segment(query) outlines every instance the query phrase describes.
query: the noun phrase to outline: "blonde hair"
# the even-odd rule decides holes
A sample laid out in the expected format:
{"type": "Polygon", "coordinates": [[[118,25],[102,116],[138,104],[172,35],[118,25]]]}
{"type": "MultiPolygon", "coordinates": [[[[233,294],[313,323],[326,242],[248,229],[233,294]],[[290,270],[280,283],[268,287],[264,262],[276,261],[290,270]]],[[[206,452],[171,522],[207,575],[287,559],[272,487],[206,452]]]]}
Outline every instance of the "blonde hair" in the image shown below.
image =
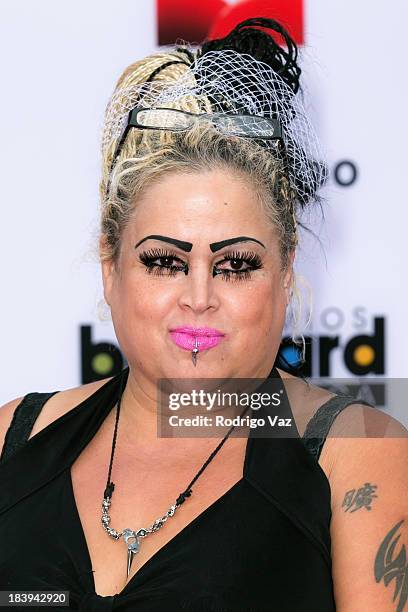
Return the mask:
{"type": "MultiPolygon", "coordinates": [[[[142,129],[130,129],[112,168],[118,139],[112,141],[102,152],[102,174],[99,188],[101,201],[100,235],[103,239],[99,251],[100,261],[112,260],[117,263],[123,231],[137,205],[138,197],[155,181],[169,173],[189,173],[220,169],[231,171],[240,178],[248,180],[253,187],[269,222],[278,236],[282,272],[287,268],[290,254],[295,250],[298,240],[295,206],[296,197],[285,172],[283,163],[262,146],[250,139],[223,134],[214,128],[210,122],[199,121],[187,132],[177,132],[142,129]]],[[[119,78],[114,91],[115,100],[121,105],[121,92],[125,92],[130,87],[150,81],[160,86],[175,82],[181,77],[189,74],[189,67],[194,57],[189,49],[180,48],[169,52],[153,54],[128,66],[119,78]]],[[[173,108],[195,113],[213,113],[210,101],[204,96],[186,95],[171,104],[173,108]]],[[[300,322],[301,295],[293,275],[292,292],[300,309],[293,317],[296,329],[300,322]]],[[[298,344],[296,337],[292,333],[292,340],[298,344]]],[[[304,340],[301,335],[304,355],[304,340]]]]}

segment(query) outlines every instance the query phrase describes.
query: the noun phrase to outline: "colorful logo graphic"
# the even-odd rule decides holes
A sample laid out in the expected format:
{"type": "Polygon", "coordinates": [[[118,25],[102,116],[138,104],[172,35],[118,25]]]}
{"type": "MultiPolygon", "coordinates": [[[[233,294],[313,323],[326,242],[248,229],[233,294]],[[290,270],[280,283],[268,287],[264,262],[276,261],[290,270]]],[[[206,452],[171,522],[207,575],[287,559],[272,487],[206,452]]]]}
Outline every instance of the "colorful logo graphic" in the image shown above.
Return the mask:
{"type": "Polygon", "coordinates": [[[92,328],[88,325],[82,325],[80,329],[81,351],[81,372],[82,384],[85,384],[119,374],[127,363],[118,347],[109,342],[100,342],[94,343],[92,339],[92,328]]]}
{"type": "Polygon", "coordinates": [[[283,338],[278,356],[283,357],[282,362],[286,361],[294,368],[307,377],[313,376],[328,377],[333,375],[332,361],[339,354],[341,355],[345,366],[350,373],[356,376],[375,375],[385,375],[385,354],[384,345],[385,321],[384,317],[375,317],[373,322],[374,330],[372,334],[366,333],[353,336],[344,341],[340,334],[327,335],[305,336],[305,362],[301,365],[301,349],[288,337],[283,338]]]}
{"type": "Polygon", "coordinates": [[[240,22],[246,19],[256,17],[264,17],[273,18],[280,22],[288,31],[298,45],[303,44],[304,38],[303,11],[303,0],[237,0],[233,1],[217,0],[194,1],[190,0],[157,0],[158,45],[173,45],[178,38],[194,44],[199,44],[205,39],[214,39],[222,37],[230,31],[240,22]]]}
{"type": "MultiPolygon", "coordinates": [[[[385,385],[380,381],[373,380],[372,376],[384,377],[385,373],[385,317],[375,316],[372,323],[373,332],[359,333],[350,337],[340,329],[327,329],[327,333],[304,336],[305,340],[305,362],[301,361],[301,347],[293,343],[292,339],[288,337],[283,337],[278,354],[277,363],[278,367],[288,370],[292,373],[310,378],[319,378],[324,380],[319,384],[325,386],[335,393],[340,390],[335,387],[330,389],[336,367],[342,359],[347,372],[351,374],[349,383],[342,384],[341,392],[352,395],[357,394],[378,407],[387,405],[386,390],[385,385]],[[367,382],[353,384],[352,376],[361,377],[368,376],[367,382]]],[[[359,318],[361,323],[367,324],[364,309],[356,308],[353,314],[359,318]]],[[[336,312],[342,315],[341,311],[335,307],[326,311],[336,312]]],[[[338,320],[341,328],[343,320],[338,320]]]]}

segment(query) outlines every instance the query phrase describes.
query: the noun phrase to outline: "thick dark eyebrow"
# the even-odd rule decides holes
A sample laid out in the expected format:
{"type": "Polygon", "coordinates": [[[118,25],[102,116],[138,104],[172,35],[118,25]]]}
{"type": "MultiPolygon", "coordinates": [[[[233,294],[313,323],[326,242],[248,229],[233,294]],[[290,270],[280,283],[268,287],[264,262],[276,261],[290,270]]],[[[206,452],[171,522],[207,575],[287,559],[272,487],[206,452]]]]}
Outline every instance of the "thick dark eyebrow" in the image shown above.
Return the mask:
{"type": "Polygon", "coordinates": [[[144,238],[137,243],[134,248],[136,249],[140,244],[149,239],[161,240],[161,241],[173,244],[182,250],[186,252],[190,252],[192,248],[193,244],[189,242],[183,241],[173,238],[160,235],[149,235],[144,238]]]}
{"type": "Polygon", "coordinates": [[[209,245],[212,252],[215,252],[221,249],[225,246],[240,242],[244,242],[253,241],[258,243],[265,248],[266,248],[264,244],[258,240],[257,239],[245,236],[240,236],[238,237],[237,237],[221,241],[212,243],[209,245]]]}
{"type": "MultiPolygon", "coordinates": [[[[137,243],[134,248],[137,248],[140,244],[149,239],[161,240],[161,241],[173,244],[182,250],[186,252],[190,252],[192,248],[193,244],[192,243],[165,236],[159,235],[149,235],[144,238],[137,243]]],[[[245,236],[240,236],[238,237],[232,238],[217,242],[211,243],[209,245],[212,252],[216,252],[224,247],[235,243],[252,241],[257,243],[266,248],[264,244],[257,239],[245,236]]]]}

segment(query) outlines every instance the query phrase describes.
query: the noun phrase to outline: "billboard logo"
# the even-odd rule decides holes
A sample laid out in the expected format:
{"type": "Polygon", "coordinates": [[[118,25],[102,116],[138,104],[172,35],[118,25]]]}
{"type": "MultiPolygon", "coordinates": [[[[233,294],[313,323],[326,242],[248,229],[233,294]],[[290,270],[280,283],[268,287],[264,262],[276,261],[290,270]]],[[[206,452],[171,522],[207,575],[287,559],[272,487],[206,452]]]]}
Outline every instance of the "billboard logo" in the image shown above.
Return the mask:
{"type": "MultiPolygon", "coordinates": [[[[306,349],[304,363],[300,363],[300,348],[293,343],[290,337],[283,337],[278,354],[277,363],[282,356],[282,365],[287,362],[301,374],[308,377],[332,377],[333,359],[340,353],[347,369],[353,376],[363,376],[370,374],[381,376],[385,374],[385,318],[377,316],[373,321],[373,333],[359,333],[344,340],[341,334],[324,334],[305,336],[306,349]]],[[[81,349],[81,376],[83,384],[119,374],[123,367],[128,365],[118,346],[110,342],[94,342],[92,338],[92,328],[88,325],[82,325],[80,329],[81,349]]]]}

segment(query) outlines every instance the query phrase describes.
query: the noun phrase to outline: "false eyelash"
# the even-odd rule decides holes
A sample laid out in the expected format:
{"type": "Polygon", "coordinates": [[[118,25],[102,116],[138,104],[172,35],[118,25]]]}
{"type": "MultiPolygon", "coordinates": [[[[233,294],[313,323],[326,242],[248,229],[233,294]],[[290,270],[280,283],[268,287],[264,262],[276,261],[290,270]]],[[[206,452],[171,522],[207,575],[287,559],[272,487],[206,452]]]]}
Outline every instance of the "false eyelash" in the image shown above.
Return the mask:
{"type": "Polygon", "coordinates": [[[256,253],[251,251],[240,252],[234,251],[226,252],[222,261],[216,263],[218,264],[222,263],[231,259],[238,259],[243,261],[255,269],[259,269],[262,265],[260,256],[256,253]]]}
{"type": "Polygon", "coordinates": [[[248,280],[251,276],[252,270],[248,269],[245,270],[239,271],[224,270],[220,270],[218,274],[222,276],[224,280],[229,281],[233,280],[234,281],[248,280]]]}
{"type": "Polygon", "coordinates": [[[219,270],[218,274],[221,274],[224,280],[229,281],[233,280],[236,281],[246,280],[250,278],[253,271],[262,268],[262,262],[260,256],[256,253],[251,251],[239,252],[235,251],[225,252],[223,261],[217,262],[219,264],[232,259],[237,259],[249,265],[251,267],[244,270],[219,270]]]}
{"type": "MultiPolygon", "coordinates": [[[[177,255],[175,252],[159,248],[154,248],[147,251],[142,252],[139,257],[141,262],[146,266],[146,273],[162,276],[175,276],[177,272],[184,271],[189,268],[177,255]],[[170,257],[183,264],[182,266],[177,266],[173,265],[165,266],[153,263],[156,259],[170,257]]],[[[225,252],[223,259],[216,264],[218,265],[232,259],[237,259],[249,265],[251,267],[244,270],[219,270],[217,274],[222,275],[223,279],[227,281],[236,280],[245,280],[251,277],[251,273],[255,270],[263,267],[260,256],[258,254],[251,251],[240,252],[236,251],[225,252]]]]}
{"type": "Polygon", "coordinates": [[[175,276],[176,273],[180,271],[185,271],[187,265],[179,258],[175,252],[159,248],[152,248],[152,249],[142,252],[139,256],[140,261],[146,266],[146,273],[152,274],[160,276],[164,275],[169,276],[175,276]],[[171,257],[182,263],[184,266],[164,266],[153,263],[157,258],[171,257]]]}

